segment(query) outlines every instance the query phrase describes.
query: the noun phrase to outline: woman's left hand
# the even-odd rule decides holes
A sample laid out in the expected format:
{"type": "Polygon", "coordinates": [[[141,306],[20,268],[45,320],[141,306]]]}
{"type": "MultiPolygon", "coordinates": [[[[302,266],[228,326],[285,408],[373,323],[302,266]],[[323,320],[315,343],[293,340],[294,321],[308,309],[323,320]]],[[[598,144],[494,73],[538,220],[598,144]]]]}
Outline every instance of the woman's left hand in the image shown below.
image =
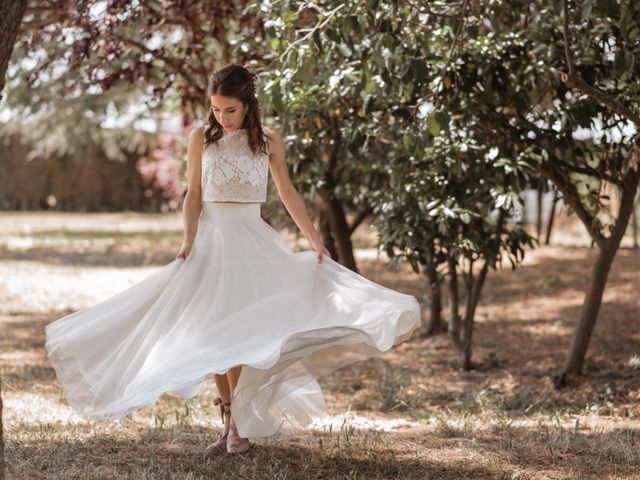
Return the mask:
{"type": "Polygon", "coordinates": [[[327,255],[330,259],[332,257],[331,256],[329,252],[323,244],[320,239],[314,239],[309,242],[311,250],[318,253],[318,263],[322,262],[323,255],[327,255]]]}

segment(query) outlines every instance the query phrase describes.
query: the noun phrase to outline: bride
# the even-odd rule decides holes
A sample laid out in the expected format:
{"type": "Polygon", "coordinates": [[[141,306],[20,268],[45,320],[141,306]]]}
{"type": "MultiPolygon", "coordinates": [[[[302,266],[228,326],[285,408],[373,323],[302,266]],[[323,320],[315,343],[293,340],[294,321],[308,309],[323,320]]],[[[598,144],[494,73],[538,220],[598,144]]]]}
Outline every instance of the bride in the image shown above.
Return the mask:
{"type": "Polygon", "coordinates": [[[249,438],[292,432],[289,427],[303,427],[328,414],[318,379],[342,366],[370,357],[410,338],[421,322],[420,307],[415,297],[379,285],[334,261],[321,241],[302,200],[289,177],[282,138],[277,130],[262,126],[253,73],[242,65],[231,64],[214,73],[207,87],[211,108],[207,124],[192,131],[189,138],[187,167],[188,185],[183,207],[184,239],[174,260],[136,284],[103,301],[56,320],[45,327],[47,353],[70,406],[84,416],[99,419],[130,417],[133,411],[145,405],[153,405],[161,394],[171,392],[190,399],[199,393],[205,380],[213,375],[218,394],[213,403],[219,407],[224,425],[215,441],[206,447],[205,454],[244,452],[250,448],[249,438]],[[309,242],[310,251],[294,253],[286,241],[260,216],[261,204],[265,202],[269,170],[283,204],[309,242]]]}

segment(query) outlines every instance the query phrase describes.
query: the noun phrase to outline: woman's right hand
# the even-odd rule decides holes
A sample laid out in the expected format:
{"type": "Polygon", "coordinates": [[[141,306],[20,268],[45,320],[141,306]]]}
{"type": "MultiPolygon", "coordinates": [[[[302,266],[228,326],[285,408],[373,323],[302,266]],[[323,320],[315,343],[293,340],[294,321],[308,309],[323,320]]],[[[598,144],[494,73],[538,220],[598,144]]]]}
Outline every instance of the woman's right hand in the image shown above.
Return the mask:
{"type": "Polygon", "coordinates": [[[182,244],[178,253],[175,258],[177,258],[175,259],[181,258],[185,261],[192,248],[192,243],[185,240],[182,244]]]}

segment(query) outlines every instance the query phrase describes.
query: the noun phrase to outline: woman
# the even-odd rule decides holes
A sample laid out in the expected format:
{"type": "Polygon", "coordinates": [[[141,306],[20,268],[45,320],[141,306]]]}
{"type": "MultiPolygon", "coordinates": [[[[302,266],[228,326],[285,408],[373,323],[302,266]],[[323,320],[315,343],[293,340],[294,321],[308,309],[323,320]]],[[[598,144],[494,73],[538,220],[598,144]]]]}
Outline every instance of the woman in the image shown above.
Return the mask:
{"type": "Polygon", "coordinates": [[[46,349],[70,405],[84,416],[98,418],[122,418],[143,405],[152,405],[162,393],[172,392],[189,399],[199,392],[206,378],[214,376],[219,396],[214,401],[220,407],[224,428],[204,453],[241,452],[249,449],[249,437],[263,437],[287,430],[287,424],[304,426],[328,413],[317,378],[347,364],[367,358],[409,338],[420,324],[420,309],[416,298],[376,284],[334,261],[320,240],[301,198],[289,178],[281,135],[276,130],[262,126],[255,91],[255,76],[244,67],[232,64],[215,73],[207,86],[211,109],[206,127],[196,128],[189,137],[187,169],[188,185],[184,206],[184,239],[175,260],[129,288],[101,302],[46,325],[46,349]],[[259,216],[265,198],[269,170],[285,207],[309,242],[311,251],[294,253],[284,239],[259,216]]]}

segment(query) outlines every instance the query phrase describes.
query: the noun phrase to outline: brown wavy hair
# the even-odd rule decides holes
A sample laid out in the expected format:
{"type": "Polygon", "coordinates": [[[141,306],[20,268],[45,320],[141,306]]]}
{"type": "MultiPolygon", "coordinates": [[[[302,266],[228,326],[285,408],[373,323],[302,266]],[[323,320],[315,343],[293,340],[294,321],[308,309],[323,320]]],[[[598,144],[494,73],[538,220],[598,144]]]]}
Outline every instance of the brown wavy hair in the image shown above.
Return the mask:
{"type": "Polygon", "coordinates": [[[243,103],[248,108],[241,128],[247,129],[248,143],[254,155],[259,152],[268,153],[265,137],[270,138],[265,132],[264,137],[260,118],[260,110],[256,94],[255,75],[245,67],[237,64],[230,64],[215,72],[209,80],[207,88],[208,122],[205,128],[205,138],[203,148],[219,140],[224,135],[224,129],[216,119],[211,107],[211,95],[216,94],[235,98],[243,103]]]}

